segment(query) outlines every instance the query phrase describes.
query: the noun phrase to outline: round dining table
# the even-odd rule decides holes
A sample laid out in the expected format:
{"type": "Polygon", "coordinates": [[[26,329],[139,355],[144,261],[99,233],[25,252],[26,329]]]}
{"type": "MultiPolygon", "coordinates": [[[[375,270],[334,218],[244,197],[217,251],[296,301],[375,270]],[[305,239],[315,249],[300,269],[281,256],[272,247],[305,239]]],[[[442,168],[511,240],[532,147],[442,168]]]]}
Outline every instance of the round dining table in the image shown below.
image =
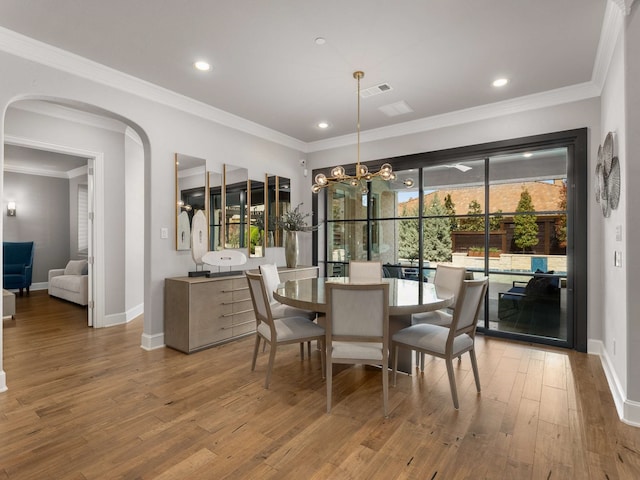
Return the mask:
{"type": "MultiPolygon", "coordinates": [[[[454,296],[453,292],[440,288],[436,289],[434,284],[412,280],[393,278],[383,278],[382,281],[389,284],[389,334],[391,339],[392,335],[401,329],[411,325],[411,314],[432,311],[444,308],[452,304],[454,296]]],[[[274,299],[284,304],[321,313],[326,313],[325,286],[327,282],[340,283],[349,283],[349,277],[321,277],[295,280],[290,280],[280,284],[273,293],[274,299]]],[[[401,348],[399,352],[398,365],[398,370],[410,374],[412,370],[412,356],[410,351],[401,348]]]]}

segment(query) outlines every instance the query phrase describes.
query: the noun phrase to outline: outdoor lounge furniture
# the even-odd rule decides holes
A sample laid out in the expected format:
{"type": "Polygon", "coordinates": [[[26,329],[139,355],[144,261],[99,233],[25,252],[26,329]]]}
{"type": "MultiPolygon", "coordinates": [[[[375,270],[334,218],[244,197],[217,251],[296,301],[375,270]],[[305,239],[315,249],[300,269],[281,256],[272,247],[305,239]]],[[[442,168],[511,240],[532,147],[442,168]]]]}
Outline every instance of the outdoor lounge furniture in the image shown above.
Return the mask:
{"type": "Polygon", "coordinates": [[[550,272],[541,272],[537,271],[528,282],[518,281],[512,281],[512,287],[506,292],[498,292],[498,316],[500,323],[500,328],[525,333],[544,335],[556,335],[560,323],[561,299],[560,276],[550,272]]]}
{"type": "Polygon", "coordinates": [[[8,290],[19,289],[20,295],[23,296],[23,290],[26,289],[28,295],[32,280],[32,276],[34,253],[34,242],[3,242],[3,288],[8,290]]]}

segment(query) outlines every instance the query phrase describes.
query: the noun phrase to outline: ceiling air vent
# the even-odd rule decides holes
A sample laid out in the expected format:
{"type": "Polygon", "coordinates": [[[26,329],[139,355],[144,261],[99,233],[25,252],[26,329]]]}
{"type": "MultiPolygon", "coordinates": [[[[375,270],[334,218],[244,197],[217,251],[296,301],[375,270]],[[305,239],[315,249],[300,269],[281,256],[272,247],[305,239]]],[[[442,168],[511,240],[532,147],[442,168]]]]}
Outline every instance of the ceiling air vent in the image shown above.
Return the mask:
{"type": "Polygon", "coordinates": [[[393,88],[388,84],[384,83],[365,89],[361,89],[360,95],[362,98],[366,98],[384,93],[389,91],[393,88]]]}
{"type": "Polygon", "coordinates": [[[379,110],[386,114],[387,116],[392,117],[409,113],[413,112],[413,109],[404,101],[400,101],[395,103],[379,107],[379,110]]]}

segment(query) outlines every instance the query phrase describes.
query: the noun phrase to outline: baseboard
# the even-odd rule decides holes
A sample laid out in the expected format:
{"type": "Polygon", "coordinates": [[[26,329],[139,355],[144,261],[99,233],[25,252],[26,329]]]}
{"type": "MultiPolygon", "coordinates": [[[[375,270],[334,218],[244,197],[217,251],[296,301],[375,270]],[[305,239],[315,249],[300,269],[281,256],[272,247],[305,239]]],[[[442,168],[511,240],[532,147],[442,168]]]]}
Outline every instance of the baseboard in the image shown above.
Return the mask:
{"type": "Polygon", "coordinates": [[[141,337],[141,348],[148,351],[157,349],[165,347],[164,338],[164,333],[157,334],[153,335],[145,334],[143,333],[141,337]]]}
{"type": "MultiPolygon", "coordinates": [[[[29,288],[29,291],[33,291],[46,290],[48,289],[48,282],[40,282],[36,283],[32,283],[29,288]]],[[[17,294],[19,294],[19,289],[7,289],[7,290],[17,294]]],[[[26,290],[25,293],[26,295],[26,290]]]]}
{"type": "Polygon", "coordinates": [[[640,427],[640,402],[633,401],[626,399],[626,393],[618,377],[610,357],[601,340],[588,340],[588,353],[599,356],[614,402],[619,417],[622,422],[635,427],[640,427]]]}
{"type": "Polygon", "coordinates": [[[127,323],[126,317],[126,313],[118,313],[116,314],[104,315],[104,320],[100,326],[101,327],[109,327],[123,324],[127,323]]]}
{"type": "Polygon", "coordinates": [[[8,390],[6,383],[6,375],[4,371],[5,370],[0,370],[0,393],[8,390]]]}
{"type": "Polygon", "coordinates": [[[126,321],[127,323],[131,321],[144,313],[144,303],[142,303],[138,305],[126,311],[126,321]]]}

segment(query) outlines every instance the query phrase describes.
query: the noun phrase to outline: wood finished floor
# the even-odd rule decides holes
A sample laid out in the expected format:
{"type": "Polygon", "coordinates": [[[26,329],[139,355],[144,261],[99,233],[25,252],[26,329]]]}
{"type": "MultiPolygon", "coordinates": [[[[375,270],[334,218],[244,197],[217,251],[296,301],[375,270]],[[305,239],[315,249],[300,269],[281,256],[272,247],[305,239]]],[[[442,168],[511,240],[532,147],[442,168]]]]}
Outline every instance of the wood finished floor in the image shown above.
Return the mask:
{"type": "Polygon", "coordinates": [[[297,344],[279,349],[270,390],[263,390],[267,353],[261,353],[255,373],[249,372],[253,337],[188,356],[167,348],[149,352],[139,349],[143,320],[107,329],[86,328],[84,308],[49,298],[45,292],[32,292],[29,297],[17,298],[17,319],[4,319],[4,364],[9,390],[0,394],[0,479],[412,479],[640,479],[640,430],[619,422],[598,357],[578,353],[479,337],[477,347],[483,393],[476,395],[468,355],[456,367],[461,410],[452,407],[445,366],[441,360],[428,361],[424,375],[400,376],[397,388],[390,388],[390,418],[382,417],[380,372],[370,367],[340,368],[334,380],[333,413],[325,414],[325,385],[321,377],[318,351],[301,363],[297,344]]]}

